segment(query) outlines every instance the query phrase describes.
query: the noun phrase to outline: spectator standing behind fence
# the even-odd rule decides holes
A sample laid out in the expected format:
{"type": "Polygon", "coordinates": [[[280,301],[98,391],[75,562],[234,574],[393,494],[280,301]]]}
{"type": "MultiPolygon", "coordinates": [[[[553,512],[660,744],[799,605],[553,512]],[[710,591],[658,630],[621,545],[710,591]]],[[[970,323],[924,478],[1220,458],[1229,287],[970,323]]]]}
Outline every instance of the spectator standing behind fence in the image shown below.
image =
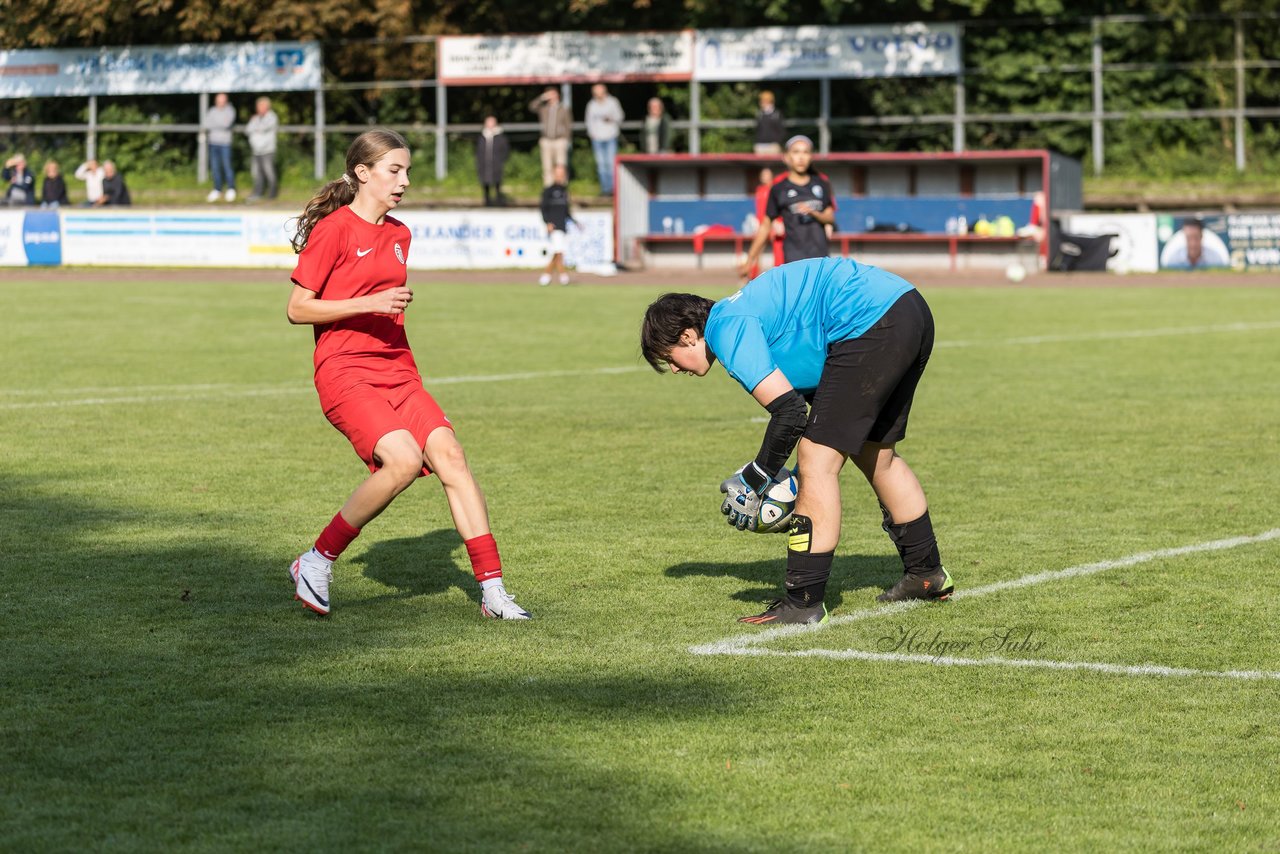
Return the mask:
{"type": "Polygon", "coordinates": [[[118,171],[114,162],[107,159],[103,164],[104,177],[103,182],[103,191],[102,195],[96,204],[100,206],[131,206],[131,198],[122,174],[118,171]]]}
{"type": "Polygon", "coordinates": [[[561,103],[559,91],[554,87],[547,87],[541,95],[530,103],[530,108],[538,115],[540,127],[539,144],[544,188],[554,184],[554,167],[558,165],[564,166],[567,172],[571,137],[572,117],[568,108],[561,103]]]}
{"type": "Polygon", "coordinates": [[[56,208],[69,204],[65,180],[60,171],[60,167],[56,160],[49,159],[45,164],[43,180],[40,199],[42,208],[56,208]]]}
{"type": "Polygon", "coordinates": [[[24,154],[18,153],[9,158],[6,162],[3,171],[0,175],[0,179],[8,183],[5,194],[5,204],[12,206],[24,206],[34,204],[36,199],[35,186],[35,177],[29,170],[24,154]]]}
{"type": "Polygon", "coordinates": [[[643,150],[648,154],[664,154],[671,153],[671,122],[661,98],[654,97],[649,99],[642,131],[643,150]]]}
{"type": "Polygon", "coordinates": [[[486,115],[481,132],[476,139],[475,154],[477,177],[483,189],[485,207],[506,205],[502,192],[502,183],[510,146],[503,129],[494,115],[486,115]]]}
{"type": "Polygon", "coordinates": [[[74,177],[86,183],[86,195],[85,206],[99,205],[103,194],[103,183],[105,176],[105,171],[96,159],[89,159],[80,165],[74,172],[74,177]]]}
{"type": "Polygon", "coordinates": [[[614,162],[617,154],[619,137],[625,114],[617,98],[609,94],[606,86],[600,82],[592,86],[592,97],[587,105],[584,116],[587,133],[591,141],[601,193],[606,196],[614,195],[614,162]]]}
{"type": "Polygon", "coordinates": [[[255,101],[255,112],[244,128],[252,152],[251,171],[253,186],[248,202],[252,203],[263,199],[274,200],[279,192],[275,160],[276,155],[279,120],[268,97],[262,96],[255,101]]]}
{"type": "Polygon", "coordinates": [[[774,94],[767,89],[759,94],[759,110],[756,116],[756,126],[754,148],[755,154],[780,154],[783,150],[782,143],[785,138],[785,124],[783,115],[776,105],[774,94]]]}
{"type": "Polygon", "coordinates": [[[218,93],[215,97],[215,106],[206,112],[202,125],[207,134],[208,150],[214,185],[207,198],[208,203],[216,202],[221,197],[230,202],[236,199],[235,177],[232,165],[232,131],[236,118],[235,110],[225,93],[218,93]]]}

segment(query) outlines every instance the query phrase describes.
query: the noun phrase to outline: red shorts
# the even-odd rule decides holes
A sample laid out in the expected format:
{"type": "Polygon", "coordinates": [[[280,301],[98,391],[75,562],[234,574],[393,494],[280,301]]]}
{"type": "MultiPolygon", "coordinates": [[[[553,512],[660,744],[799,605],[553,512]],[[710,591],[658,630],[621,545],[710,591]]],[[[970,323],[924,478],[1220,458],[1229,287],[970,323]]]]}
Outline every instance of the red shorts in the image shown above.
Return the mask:
{"type": "MultiPolygon", "coordinates": [[[[374,448],[381,438],[397,430],[407,430],[411,432],[419,447],[425,449],[427,437],[438,427],[452,428],[450,421],[433,398],[423,387],[420,381],[411,381],[389,387],[371,383],[358,383],[341,390],[332,401],[321,390],[321,402],[326,417],[351,443],[359,457],[375,472],[380,467],[374,458],[374,448]]],[[[431,475],[431,470],[423,463],[422,475],[431,475]]]]}

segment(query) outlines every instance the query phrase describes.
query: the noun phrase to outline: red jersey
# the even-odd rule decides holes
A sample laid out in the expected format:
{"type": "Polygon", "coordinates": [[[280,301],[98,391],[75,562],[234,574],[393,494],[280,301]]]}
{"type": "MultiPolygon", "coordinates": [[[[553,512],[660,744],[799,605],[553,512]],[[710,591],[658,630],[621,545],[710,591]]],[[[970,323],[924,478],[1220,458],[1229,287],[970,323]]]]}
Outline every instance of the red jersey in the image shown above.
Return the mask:
{"type": "MultiPolygon", "coordinates": [[[[339,300],[359,297],[407,284],[406,262],[412,233],[404,224],[388,215],[380,226],[368,222],[344,205],[316,223],[292,275],[292,282],[317,294],[318,299],[339,300]]],[[[315,325],[314,367],[317,386],[344,387],[360,381],[391,385],[421,379],[404,331],[404,315],[366,313],[331,323],[315,325]]]]}

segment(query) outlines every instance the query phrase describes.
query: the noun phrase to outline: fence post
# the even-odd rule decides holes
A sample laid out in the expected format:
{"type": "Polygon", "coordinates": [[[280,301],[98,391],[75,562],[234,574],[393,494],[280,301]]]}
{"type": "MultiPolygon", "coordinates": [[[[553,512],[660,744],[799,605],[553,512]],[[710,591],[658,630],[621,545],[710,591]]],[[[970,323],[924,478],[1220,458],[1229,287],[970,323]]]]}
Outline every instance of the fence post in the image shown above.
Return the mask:
{"type": "Polygon", "coordinates": [[[1245,100],[1244,35],[1241,17],[1237,15],[1234,22],[1235,28],[1235,75],[1236,79],[1235,150],[1236,167],[1238,172],[1245,172],[1246,164],[1245,141],[1245,100]]]}
{"type": "Polygon", "coordinates": [[[818,121],[819,153],[824,154],[829,153],[831,145],[830,119],[831,115],[831,90],[829,78],[823,77],[820,81],[820,115],[818,121]]]}
{"type": "Polygon", "coordinates": [[[435,145],[435,176],[437,180],[443,180],[447,175],[447,140],[446,136],[447,118],[447,94],[446,87],[439,82],[437,77],[436,94],[437,121],[435,145]]]}
{"type": "Polygon", "coordinates": [[[700,153],[700,83],[695,79],[690,81],[689,152],[695,155],[700,153]]]}
{"type": "Polygon", "coordinates": [[[960,50],[959,63],[955,83],[955,101],[953,127],[953,152],[958,153],[964,152],[966,138],[965,129],[966,95],[965,71],[963,49],[963,41],[964,31],[963,24],[960,24],[958,42],[960,50]]]}
{"type": "Polygon", "coordinates": [[[326,122],[325,103],[323,85],[314,91],[314,131],[315,135],[314,154],[314,178],[319,181],[324,179],[327,160],[325,126],[326,122]]]}
{"type": "Polygon", "coordinates": [[[197,184],[203,185],[208,178],[208,151],[207,134],[203,129],[209,101],[207,92],[201,92],[198,97],[199,124],[201,129],[197,131],[197,184]]]}
{"type": "Polygon", "coordinates": [[[1100,17],[1093,17],[1092,22],[1092,68],[1093,90],[1092,144],[1095,176],[1101,176],[1104,167],[1103,126],[1102,37],[1100,17]]]}
{"type": "Polygon", "coordinates": [[[88,101],[88,128],[86,134],[86,160],[96,160],[97,107],[97,100],[96,95],[90,95],[88,101]]]}

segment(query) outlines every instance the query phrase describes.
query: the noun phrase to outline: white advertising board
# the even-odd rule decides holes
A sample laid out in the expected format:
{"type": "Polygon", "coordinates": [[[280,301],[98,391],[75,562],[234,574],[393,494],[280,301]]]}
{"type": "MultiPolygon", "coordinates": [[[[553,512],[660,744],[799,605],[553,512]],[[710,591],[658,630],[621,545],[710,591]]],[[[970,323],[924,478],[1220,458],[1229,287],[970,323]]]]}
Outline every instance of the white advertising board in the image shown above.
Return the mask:
{"type": "MultiPolygon", "coordinates": [[[[72,265],[211,267],[254,267],[291,269],[297,261],[290,244],[296,214],[279,212],[145,211],[103,211],[63,211],[62,263],[72,265]]],[[[548,238],[539,213],[534,210],[512,211],[403,211],[393,214],[410,228],[413,236],[407,264],[410,269],[460,269],[541,268],[547,263],[548,238]]],[[[605,272],[613,270],[613,218],[610,212],[596,211],[578,213],[567,235],[566,263],[584,272],[605,272]]],[[[22,222],[20,213],[12,228],[22,260],[22,222]]],[[[0,218],[0,237],[9,220],[0,218]]]]}
{"type": "Polygon", "coordinates": [[[471,85],[608,80],[689,80],[693,70],[693,33],[689,31],[621,33],[591,33],[570,31],[523,35],[465,36],[443,36],[438,43],[439,77],[442,83],[471,85]]]}
{"type": "Polygon", "coordinates": [[[731,81],[776,79],[857,78],[910,76],[953,75],[961,69],[960,31],[958,25],[913,23],[909,24],[854,27],[813,27],[698,30],[694,79],[702,81],[731,81]]]}
{"type": "Polygon", "coordinates": [[[36,50],[0,50],[0,98],[22,98],[52,96],[115,95],[315,90],[321,86],[321,50],[317,43],[287,42],[203,44],[36,50]]]}
{"type": "Polygon", "coordinates": [[[1085,236],[1097,236],[1112,234],[1117,236],[1111,246],[1119,251],[1108,260],[1107,269],[1114,272],[1156,272],[1160,268],[1158,250],[1156,214],[1076,214],[1065,217],[1062,226],[1063,232],[1085,236]]]}
{"type": "Polygon", "coordinates": [[[0,210],[0,266],[27,266],[28,260],[23,244],[23,233],[24,213],[20,211],[6,211],[0,210]]]}

